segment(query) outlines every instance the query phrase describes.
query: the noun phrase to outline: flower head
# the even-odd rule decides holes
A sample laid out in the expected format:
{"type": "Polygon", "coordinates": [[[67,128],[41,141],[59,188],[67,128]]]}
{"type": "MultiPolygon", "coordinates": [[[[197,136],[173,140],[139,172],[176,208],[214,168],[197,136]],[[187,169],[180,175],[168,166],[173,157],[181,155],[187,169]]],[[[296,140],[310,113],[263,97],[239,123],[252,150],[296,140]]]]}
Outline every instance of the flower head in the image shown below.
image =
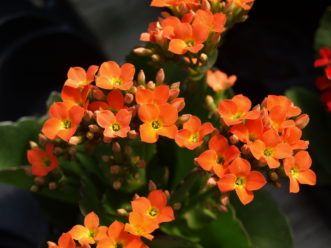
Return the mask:
{"type": "Polygon", "coordinates": [[[234,75],[228,77],[225,73],[219,70],[215,71],[214,72],[209,70],[207,73],[207,84],[215,91],[225,90],[233,86],[235,82],[237,79],[238,78],[234,75]]]}
{"type": "Polygon", "coordinates": [[[83,68],[79,67],[71,67],[68,72],[68,75],[67,73],[68,78],[65,83],[65,86],[67,86],[75,88],[79,88],[84,87],[94,81],[94,77],[99,67],[94,65],[93,65],[88,68],[87,73],[83,68]]]}

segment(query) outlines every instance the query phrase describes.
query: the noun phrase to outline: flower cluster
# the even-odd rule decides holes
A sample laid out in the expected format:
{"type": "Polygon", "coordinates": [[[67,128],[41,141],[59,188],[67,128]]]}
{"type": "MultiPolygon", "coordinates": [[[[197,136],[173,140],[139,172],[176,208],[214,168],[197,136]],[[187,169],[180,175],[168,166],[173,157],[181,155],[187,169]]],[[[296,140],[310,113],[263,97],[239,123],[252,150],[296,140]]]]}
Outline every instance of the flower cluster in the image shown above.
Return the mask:
{"type": "Polygon", "coordinates": [[[77,247],[88,248],[92,247],[101,248],[117,247],[128,248],[148,248],[142,241],[140,237],[144,237],[151,240],[153,239],[152,232],[159,228],[160,223],[174,221],[174,216],[173,209],[167,205],[167,195],[161,190],[155,190],[149,193],[148,198],[144,197],[136,197],[131,203],[132,207],[132,211],[129,215],[129,222],[125,224],[115,220],[109,227],[105,226],[100,226],[98,217],[93,211],[85,216],[84,225],[75,225],[69,232],[62,234],[58,241],[58,245],[52,242],[48,242],[48,247],[57,248],[79,248],[77,247]]]}
{"type": "Polygon", "coordinates": [[[314,172],[309,169],[311,165],[311,159],[308,152],[304,151],[308,148],[308,141],[301,140],[302,130],[307,124],[310,118],[305,114],[301,114],[301,110],[297,107],[285,96],[281,96],[269,95],[261,104],[251,109],[251,101],[246,97],[242,95],[236,95],[232,99],[221,101],[218,106],[218,114],[221,120],[221,125],[224,126],[222,134],[215,134],[209,141],[207,150],[201,153],[196,162],[200,167],[207,171],[211,172],[218,178],[217,183],[220,191],[225,192],[235,190],[242,203],[246,204],[252,201],[254,197],[252,191],[259,189],[266,184],[266,180],[262,173],[264,171],[271,181],[277,181],[279,175],[285,174],[290,180],[290,192],[295,193],[299,191],[299,183],[313,185],[316,183],[316,177],[314,172]]]}
{"type": "Polygon", "coordinates": [[[321,100],[326,106],[328,111],[331,111],[331,49],[327,47],[325,47],[320,49],[320,58],[316,60],[314,64],[316,68],[317,67],[323,67],[324,69],[324,73],[323,75],[318,77],[316,81],[316,85],[319,90],[323,91],[322,95],[321,96],[321,100]]]}

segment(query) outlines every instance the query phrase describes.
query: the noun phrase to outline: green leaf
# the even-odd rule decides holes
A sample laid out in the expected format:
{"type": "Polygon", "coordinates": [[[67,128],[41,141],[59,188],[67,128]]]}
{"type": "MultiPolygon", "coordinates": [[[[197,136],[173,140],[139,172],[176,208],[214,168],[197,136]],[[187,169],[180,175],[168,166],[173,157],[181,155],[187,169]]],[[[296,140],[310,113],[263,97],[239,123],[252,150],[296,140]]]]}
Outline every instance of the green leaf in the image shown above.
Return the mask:
{"type": "Polygon", "coordinates": [[[301,87],[294,87],[286,92],[286,95],[298,106],[302,108],[303,113],[307,113],[310,117],[310,123],[303,129],[303,133],[304,139],[309,140],[310,152],[313,158],[313,162],[321,165],[328,174],[331,174],[330,151],[331,129],[331,115],[326,112],[325,108],[322,104],[319,99],[319,93],[305,89],[301,87]]]}
{"type": "Polygon", "coordinates": [[[7,168],[24,165],[28,164],[26,156],[26,153],[29,148],[29,140],[36,140],[37,135],[40,131],[43,121],[43,119],[31,118],[21,118],[17,123],[9,122],[4,122],[0,123],[0,141],[1,139],[0,148],[0,168],[7,168]]]}
{"type": "Polygon", "coordinates": [[[270,196],[270,195],[263,191],[254,192],[255,196],[253,202],[245,206],[240,202],[235,195],[231,201],[234,207],[236,217],[240,220],[252,243],[255,248],[293,248],[293,239],[291,229],[286,218],[280,210],[274,200],[270,196]]]}
{"type": "Polygon", "coordinates": [[[53,103],[57,102],[61,102],[62,100],[61,95],[60,93],[56,91],[52,91],[48,98],[46,103],[47,109],[49,109],[53,103]]]}
{"type": "Polygon", "coordinates": [[[192,243],[192,242],[175,237],[165,236],[159,236],[161,237],[156,237],[151,241],[146,240],[144,243],[148,245],[151,248],[197,248],[197,245],[192,243]]]}
{"type": "Polygon", "coordinates": [[[322,17],[320,21],[320,25],[316,32],[315,39],[315,47],[316,51],[319,51],[321,48],[326,46],[331,48],[331,6],[327,8],[322,17]]]}
{"type": "Polygon", "coordinates": [[[30,188],[33,184],[33,177],[28,175],[25,169],[29,166],[21,166],[19,167],[13,167],[4,169],[0,169],[0,182],[10,185],[11,185],[24,189],[30,189],[30,188]]]}

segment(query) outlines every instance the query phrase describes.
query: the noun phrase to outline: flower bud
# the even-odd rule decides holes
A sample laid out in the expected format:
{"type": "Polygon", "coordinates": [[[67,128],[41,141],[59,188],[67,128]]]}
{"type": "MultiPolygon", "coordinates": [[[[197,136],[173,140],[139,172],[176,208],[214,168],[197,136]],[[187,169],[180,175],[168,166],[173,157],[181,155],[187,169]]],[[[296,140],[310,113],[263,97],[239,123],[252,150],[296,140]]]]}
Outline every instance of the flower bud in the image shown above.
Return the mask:
{"type": "Polygon", "coordinates": [[[152,89],[156,88],[155,87],[155,83],[153,81],[149,81],[147,84],[147,88],[152,89]]]}
{"type": "Polygon", "coordinates": [[[133,151],[132,147],[131,147],[128,145],[127,144],[124,148],[124,150],[125,154],[129,157],[132,155],[133,151]]]}
{"type": "Polygon", "coordinates": [[[295,119],[295,123],[298,128],[302,129],[306,127],[310,120],[309,116],[307,114],[303,114],[301,115],[295,119]]]}
{"type": "Polygon", "coordinates": [[[213,187],[217,185],[217,182],[215,178],[214,177],[210,177],[207,181],[207,185],[210,187],[213,187]]]}
{"type": "Polygon", "coordinates": [[[113,184],[113,188],[116,190],[120,189],[122,185],[120,181],[114,181],[113,184]]]}
{"type": "Polygon", "coordinates": [[[86,137],[88,140],[92,140],[94,137],[94,133],[90,132],[88,132],[86,133],[86,137]]]}
{"type": "Polygon", "coordinates": [[[211,10],[211,6],[208,0],[202,0],[201,7],[201,9],[210,11],[211,10]]]}
{"type": "Polygon", "coordinates": [[[44,177],[38,176],[34,178],[34,183],[37,185],[41,185],[45,183],[45,181],[44,177]]]}
{"type": "Polygon", "coordinates": [[[153,54],[151,57],[152,61],[155,62],[160,62],[161,61],[161,57],[157,54],[153,54]]]}
{"type": "Polygon", "coordinates": [[[160,13],[161,17],[166,18],[170,16],[171,16],[169,12],[165,11],[163,11],[160,13]]]}
{"type": "Polygon", "coordinates": [[[164,82],[165,78],[165,74],[163,69],[162,68],[157,72],[156,77],[156,85],[162,85],[164,82]]]}
{"type": "Polygon", "coordinates": [[[84,113],[84,114],[83,118],[85,122],[89,122],[93,119],[93,115],[94,116],[92,111],[88,110],[84,113]]]}
{"type": "Polygon", "coordinates": [[[113,165],[111,166],[110,167],[110,173],[114,175],[119,174],[119,173],[121,169],[121,167],[117,165],[113,165]]]}
{"type": "Polygon", "coordinates": [[[103,142],[106,143],[111,143],[112,139],[113,138],[107,137],[103,137],[103,142]]]}
{"type": "Polygon", "coordinates": [[[136,164],[136,167],[140,169],[147,167],[146,166],[146,161],[144,160],[138,160],[136,164]]]}
{"type": "Polygon", "coordinates": [[[155,181],[149,180],[148,188],[150,192],[158,189],[157,188],[157,187],[155,183],[153,182],[155,181]]]}
{"type": "Polygon", "coordinates": [[[104,155],[101,157],[102,161],[106,162],[106,163],[110,161],[110,157],[108,155],[104,155]]]}
{"type": "Polygon", "coordinates": [[[230,203],[229,196],[228,194],[224,193],[223,193],[220,200],[222,205],[226,206],[230,203]]]}
{"type": "Polygon", "coordinates": [[[220,212],[223,213],[227,213],[228,212],[228,208],[226,206],[222,205],[221,205],[217,207],[220,212]]]}
{"type": "Polygon", "coordinates": [[[117,209],[116,211],[119,215],[124,217],[129,215],[127,211],[125,209],[121,208],[122,209],[117,209]]]}
{"type": "Polygon", "coordinates": [[[95,133],[99,132],[100,130],[99,126],[95,125],[96,124],[92,124],[88,126],[90,132],[95,133]]]}
{"type": "Polygon", "coordinates": [[[38,133],[38,142],[40,146],[45,146],[48,140],[46,136],[45,135],[40,133],[39,135],[38,133]]]}
{"type": "Polygon", "coordinates": [[[245,144],[241,147],[241,151],[243,155],[247,155],[250,154],[250,150],[247,144],[245,144]]]}
{"type": "Polygon", "coordinates": [[[55,147],[54,150],[53,154],[57,156],[63,154],[64,151],[63,148],[59,147],[55,147]]]}
{"type": "Polygon", "coordinates": [[[181,115],[178,119],[179,124],[182,124],[189,120],[191,116],[191,114],[185,114],[181,115]]]}
{"type": "Polygon", "coordinates": [[[105,97],[105,96],[102,90],[98,89],[99,88],[94,88],[92,92],[92,95],[95,99],[100,101],[104,99],[105,97]]]}
{"type": "Polygon", "coordinates": [[[189,12],[189,9],[187,5],[185,4],[187,3],[181,2],[179,6],[179,12],[181,16],[182,14],[182,16],[189,12]]]}
{"type": "Polygon", "coordinates": [[[203,64],[204,63],[208,60],[208,58],[207,54],[203,53],[200,55],[200,60],[203,64]]]}
{"type": "Polygon", "coordinates": [[[150,49],[142,47],[138,47],[138,48],[133,49],[133,52],[138,55],[141,56],[147,56],[152,55],[153,51],[150,49]]]}
{"type": "Polygon", "coordinates": [[[124,100],[126,104],[131,104],[133,102],[134,98],[133,94],[129,93],[128,93],[126,94],[125,95],[124,100]]]}
{"type": "Polygon", "coordinates": [[[37,192],[39,189],[37,185],[33,185],[30,187],[30,191],[35,192],[37,192]]]}
{"type": "Polygon", "coordinates": [[[50,190],[55,190],[57,187],[57,183],[55,182],[49,182],[48,187],[50,190]]]}
{"type": "Polygon", "coordinates": [[[33,141],[29,141],[29,144],[31,149],[36,148],[38,148],[38,144],[37,143],[33,141]]]}
{"type": "Polygon", "coordinates": [[[68,144],[69,143],[71,145],[77,145],[81,143],[82,141],[82,136],[72,136],[69,140],[68,144]]]}
{"type": "Polygon", "coordinates": [[[180,112],[183,108],[184,110],[185,105],[185,101],[184,98],[177,98],[173,100],[172,99],[171,104],[172,106],[176,107],[178,112],[180,112]]]}
{"type": "Polygon", "coordinates": [[[138,74],[137,80],[138,78],[138,84],[143,85],[145,84],[145,80],[146,80],[145,74],[143,70],[140,70],[138,74]]]}
{"type": "Polygon", "coordinates": [[[229,140],[232,145],[234,145],[238,143],[239,142],[239,138],[235,135],[231,135],[233,136],[230,136],[229,140]]]}
{"type": "Polygon", "coordinates": [[[139,135],[135,130],[130,130],[128,133],[128,138],[131,139],[137,139],[139,135]]]}
{"type": "Polygon", "coordinates": [[[271,181],[277,181],[279,178],[278,174],[274,171],[269,171],[268,174],[271,181]]]}
{"type": "Polygon", "coordinates": [[[178,88],[171,89],[173,88],[171,88],[169,92],[169,100],[171,101],[178,97],[179,93],[180,93],[180,89],[178,88]]]}
{"type": "Polygon", "coordinates": [[[181,208],[181,203],[179,202],[177,202],[173,204],[173,208],[176,212],[177,211],[181,208]]]}
{"type": "Polygon", "coordinates": [[[114,142],[112,145],[112,149],[115,154],[118,153],[122,152],[121,151],[121,147],[119,143],[118,142],[114,142]]]}

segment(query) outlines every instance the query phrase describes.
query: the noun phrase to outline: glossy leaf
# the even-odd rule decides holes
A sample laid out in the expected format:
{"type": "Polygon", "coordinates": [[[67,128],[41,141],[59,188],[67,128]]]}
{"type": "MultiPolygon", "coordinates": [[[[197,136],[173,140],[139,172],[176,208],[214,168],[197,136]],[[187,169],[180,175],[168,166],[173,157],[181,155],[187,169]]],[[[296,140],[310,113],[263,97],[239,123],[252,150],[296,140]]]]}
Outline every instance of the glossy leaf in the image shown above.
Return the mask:
{"type": "Polygon", "coordinates": [[[320,25],[316,32],[315,39],[315,47],[316,51],[319,51],[320,48],[327,46],[327,47],[331,47],[331,31],[330,33],[331,27],[331,7],[327,8],[322,17],[320,21],[320,25]]]}

